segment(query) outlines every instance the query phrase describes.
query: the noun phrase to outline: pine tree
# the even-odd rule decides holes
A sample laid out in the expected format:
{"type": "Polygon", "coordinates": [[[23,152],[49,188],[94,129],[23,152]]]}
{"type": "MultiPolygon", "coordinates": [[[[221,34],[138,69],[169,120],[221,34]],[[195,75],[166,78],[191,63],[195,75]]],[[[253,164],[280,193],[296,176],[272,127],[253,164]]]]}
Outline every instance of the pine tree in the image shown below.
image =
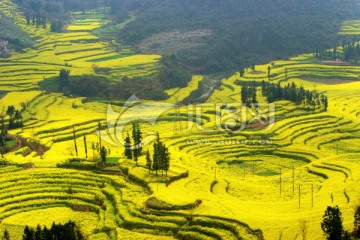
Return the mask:
{"type": "Polygon", "coordinates": [[[165,163],[165,147],[162,142],[160,142],[158,150],[158,154],[159,158],[158,160],[159,164],[159,170],[163,170],[160,172],[162,172],[162,176],[163,176],[163,172],[165,163]]]}
{"type": "Polygon", "coordinates": [[[83,138],[84,138],[84,146],[86,157],[87,159],[88,157],[87,144],[86,138],[85,134],[83,138]]]}
{"type": "MultiPolygon", "coordinates": [[[[157,171],[159,170],[166,171],[166,175],[167,177],[167,172],[170,166],[170,154],[168,148],[162,143],[160,139],[159,134],[157,134],[157,138],[153,146],[154,147],[153,160],[152,165],[153,163],[153,170],[155,170],[157,176],[157,171]]],[[[162,174],[163,176],[163,171],[162,174]]]]}
{"type": "Polygon", "coordinates": [[[170,166],[170,154],[168,149],[164,144],[163,147],[163,158],[164,156],[163,163],[163,169],[166,173],[166,177],[170,166]]]}
{"type": "Polygon", "coordinates": [[[102,147],[100,151],[100,155],[102,160],[102,162],[106,162],[107,152],[106,148],[103,146],[102,147]]]}
{"type": "Polygon", "coordinates": [[[5,229],[2,239],[3,240],[10,240],[10,236],[9,232],[5,229]]]}
{"type": "Polygon", "coordinates": [[[26,224],[25,230],[24,228],[23,240],[34,240],[34,232],[35,234],[34,230],[30,229],[26,224]]]}
{"type": "Polygon", "coordinates": [[[147,150],[146,157],[146,165],[148,168],[150,174],[152,163],[152,161],[150,156],[150,152],[148,151],[147,150]]]}
{"type": "Polygon", "coordinates": [[[42,240],[42,230],[39,224],[38,223],[34,236],[34,240],[42,240]]]}
{"type": "Polygon", "coordinates": [[[138,165],[138,156],[139,158],[138,153],[138,148],[137,150],[136,146],[134,146],[133,151],[133,157],[137,167],[138,165]]]}
{"type": "Polygon", "coordinates": [[[342,235],[344,231],[342,223],[342,215],[338,206],[334,207],[332,207],[328,206],[323,217],[323,221],[321,224],[321,228],[323,231],[328,240],[342,240],[342,235]]]}
{"type": "Polygon", "coordinates": [[[354,216],[354,234],[356,238],[360,238],[360,206],[359,204],[356,208],[354,216]]]}
{"type": "Polygon", "coordinates": [[[128,159],[132,159],[132,149],[130,137],[128,132],[127,134],[127,137],[125,138],[125,142],[124,146],[125,150],[125,155],[128,159]]]}
{"type": "Polygon", "coordinates": [[[76,156],[78,156],[78,152],[76,140],[75,128],[73,125],[73,133],[74,147],[75,148],[76,156]]]}
{"type": "Polygon", "coordinates": [[[160,158],[159,150],[161,143],[160,144],[160,139],[159,134],[157,134],[157,138],[154,144],[153,145],[154,150],[153,155],[153,170],[155,170],[156,174],[157,175],[158,175],[157,171],[160,170],[160,162],[159,164],[160,158]]]}

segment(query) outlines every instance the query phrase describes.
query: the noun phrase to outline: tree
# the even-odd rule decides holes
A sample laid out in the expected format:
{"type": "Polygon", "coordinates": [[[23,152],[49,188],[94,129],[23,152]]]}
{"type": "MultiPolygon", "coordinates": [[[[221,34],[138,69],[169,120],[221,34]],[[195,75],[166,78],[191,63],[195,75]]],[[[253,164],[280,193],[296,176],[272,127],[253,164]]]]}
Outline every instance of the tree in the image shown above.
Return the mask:
{"type": "Polygon", "coordinates": [[[70,74],[70,69],[61,69],[59,75],[59,79],[61,87],[62,86],[67,86],[69,84],[70,74]]]}
{"type": "Polygon", "coordinates": [[[163,144],[162,155],[163,161],[162,168],[166,173],[166,177],[170,166],[170,154],[168,148],[164,145],[163,144]]]}
{"type": "Polygon", "coordinates": [[[150,174],[152,163],[152,161],[150,156],[150,152],[148,151],[147,150],[146,157],[146,165],[148,168],[150,174]]]}
{"type": "Polygon", "coordinates": [[[100,151],[100,155],[102,160],[102,162],[106,162],[107,152],[106,148],[103,146],[102,147],[100,151]]]}
{"type": "Polygon", "coordinates": [[[240,77],[243,77],[245,72],[245,70],[243,66],[241,66],[239,70],[239,73],[240,77]]]}
{"type": "Polygon", "coordinates": [[[83,139],[84,137],[84,146],[86,157],[87,158],[88,157],[87,146],[86,136],[84,135],[83,139]]]}
{"type": "Polygon", "coordinates": [[[323,222],[321,223],[321,227],[324,233],[324,234],[328,240],[340,240],[342,239],[342,235],[344,231],[342,223],[342,215],[338,206],[334,207],[328,206],[323,217],[323,222]]]}
{"type": "Polygon", "coordinates": [[[125,142],[124,146],[125,150],[125,155],[128,159],[132,159],[132,149],[130,137],[128,132],[127,134],[127,137],[125,138],[125,142]]]}
{"type": "Polygon", "coordinates": [[[3,240],[10,240],[10,236],[9,232],[5,229],[2,239],[3,240]]]}
{"type": "Polygon", "coordinates": [[[153,168],[156,172],[156,176],[158,170],[162,170],[166,171],[166,175],[167,177],[167,172],[170,166],[170,154],[167,147],[162,143],[160,139],[159,134],[157,134],[157,137],[155,142],[153,145],[154,151],[153,156],[153,160],[152,165],[153,163],[153,168]]]}
{"type": "Polygon", "coordinates": [[[51,21],[50,27],[50,31],[53,32],[61,32],[63,28],[63,24],[61,20],[55,19],[51,21]]]}
{"type": "Polygon", "coordinates": [[[12,118],[14,114],[16,109],[15,108],[12,104],[11,106],[8,106],[6,113],[9,117],[10,115],[10,118],[12,118]]]}
{"type": "Polygon", "coordinates": [[[31,229],[26,225],[26,226],[24,230],[23,236],[23,240],[32,240],[34,239],[34,235],[35,231],[32,229],[31,229]]]}
{"type": "Polygon", "coordinates": [[[134,146],[133,144],[134,154],[135,156],[135,152],[136,150],[136,155],[139,156],[141,155],[142,147],[142,134],[138,123],[133,122],[132,125],[132,135],[134,146]]]}
{"type": "Polygon", "coordinates": [[[356,238],[360,238],[360,206],[359,204],[356,208],[354,216],[354,234],[356,238]]]}
{"type": "Polygon", "coordinates": [[[40,240],[44,239],[42,237],[42,230],[39,224],[38,223],[34,236],[34,240],[40,240]]]}
{"type": "Polygon", "coordinates": [[[75,148],[76,156],[78,156],[78,152],[76,140],[75,128],[73,125],[73,133],[74,147],[75,148]]]}
{"type": "Polygon", "coordinates": [[[133,157],[137,167],[138,163],[138,156],[139,158],[138,152],[138,148],[137,150],[136,146],[134,146],[133,151],[133,157]]]}
{"type": "Polygon", "coordinates": [[[57,224],[53,223],[50,229],[47,229],[45,226],[43,230],[38,224],[36,231],[32,229],[31,229],[27,226],[25,227],[23,236],[23,240],[58,240],[62,239],[71,240],[83,240],[84,238],[82,234],[74,222],[70,221],[63,225],[61,224],[57,224]]]}
{"type": "Polygon", "coordinates": [[[270,77],[271,71],[271,67],[269,65],[267,69],[267,75],[269,79],[270,77]]]}
{"type": "Polygon", "coordinates": [[[153,155],[153,170],[155,170],[157,176],[157,171],[160,170],[160,155],[159,153],[160,149],[159,149],[161,144],[160,142],[160,138],[158,133],[157,136],[155,143],[153,145],[153,150],[154,148],[153,155]]]}

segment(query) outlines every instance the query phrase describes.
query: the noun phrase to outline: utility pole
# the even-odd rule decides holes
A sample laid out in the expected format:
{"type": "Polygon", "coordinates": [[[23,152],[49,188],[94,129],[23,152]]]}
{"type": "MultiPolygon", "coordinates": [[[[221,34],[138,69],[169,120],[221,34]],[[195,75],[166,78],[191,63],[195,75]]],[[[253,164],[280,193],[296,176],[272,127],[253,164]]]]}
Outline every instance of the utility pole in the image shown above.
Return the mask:
{"type": "Polygon", "coordinates": [[[282,170],[280,167],[280,197],[282,194],[282,170]]]}
{"type": "Polygon", "coordinates": [[[98,125],[98,129],[99,141],[100,151],[102,147],[101,136],[101,124],[99,120],[98,125]]]}
{"type": "Polygon", "coordinates": [[[294,165],[292,168],[292,175],[293,181],[292,182],[293,188],[292,186],[293,190],[293,194],[294,196],[295,186],[295,178],[294,169],[294,165]]]}
{"type": "Polygon", "coordinates": [[[312,183],[312,207],[314,207],[314,186],[312,183]]]}
{"type": "Polygon", "coordinates": [[[217,166],[215,166],[215,174],[214,178],[216,181],[217,170],[217,166]]]}
{"type": "Polygon", "coordinates": [[[73,124],[73,133],[74,147],[75,149],[76,155],[78,158],[78,152],[76,140],[75,128],[73,124]]]}
{"type": "Polygon", "coordinates": [[[300,208],[301,204],[300,206],[301,202],[301,186],[300,184],[298,189],[299,195],[299,200],[298,198],[299,202],[299,210],[300,208]]]}

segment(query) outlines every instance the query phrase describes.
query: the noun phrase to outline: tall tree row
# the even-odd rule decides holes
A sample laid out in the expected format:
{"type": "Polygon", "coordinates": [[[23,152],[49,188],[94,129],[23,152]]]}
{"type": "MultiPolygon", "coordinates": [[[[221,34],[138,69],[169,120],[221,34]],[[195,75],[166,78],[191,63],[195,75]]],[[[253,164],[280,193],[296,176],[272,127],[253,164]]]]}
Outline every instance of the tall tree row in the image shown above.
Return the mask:
{"type": "Polygon", "coordinates": [[[328,105],[328,100],[327,96],[318,93],[314,91],[305,90],[303,86],[298,87],[294,82],[290,84],[290,83],[283,87],[280,83],[275,84],[262,81],[262,93],[267,99],[269,103],[280,100],[288,100],[293,102],[297,104],[303,104],[303,106],[312,109],[321,108],[325,111],[327,111],[328,105]]]}
{"type": "Polygon", "coordinates": [[[138,163],[138,158],[141,156],[142,152],[142,133],[139,124],[135,122],[133,122],[132,125],[132,142],[129,133],[127,133],[127,135],[125,139],[124,147],[125,151],[124,153],[127,158],[130,159],[134,159],[137,165],[138,163]]]}
{"type": "Polygon", "coordinates": [[[22,240],[66,240],[83,240],[84,238],[82,234],[79,230],[74,222],[70,221],[64,224],[55,224],[54,222],[49,230],[45,225],[44,228],[43,228],[38,225],[36,229],[29,228],[28,226],[25,227],[22,240]]]}
{"type": "Polygon", "coordinates": [[[156,173],[157,176],[159,170],[164,171],[166,172],[166,176],[167,176],[167,171],[169,170],[170,164],[170,154],[169,150],[161,140],[159,134],[157,134],[157,136],[156,140],[153,145],[153,155],[152,164],[153,169],[156,173]]]}

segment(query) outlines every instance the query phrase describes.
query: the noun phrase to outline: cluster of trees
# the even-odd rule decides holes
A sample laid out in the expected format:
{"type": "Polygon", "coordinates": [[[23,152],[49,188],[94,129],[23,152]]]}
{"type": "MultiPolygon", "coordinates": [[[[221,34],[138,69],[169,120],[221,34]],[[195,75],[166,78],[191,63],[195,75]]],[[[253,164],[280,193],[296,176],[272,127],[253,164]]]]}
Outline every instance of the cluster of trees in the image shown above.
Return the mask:
{"type": "Polygon", "coordinates": [[[256,86],[255,82],[251,85],[245,84],[242,86],[241,93],[241,98],[242,104],[246,104],[248,106],[252,106],[250,105],[255,104],[257,103],[257,99],[256,94],[257,96],[256,86]]]}
{"type": "MultiPolygon", "coordinates": [[[[65,240],[63,239],[70,240],[81,240],[85,239],[84,237],[74,222],[70,221],[64,224],[55,224],[54,222],[49,230],[45,225],[43,229],[39,224],[36,229],[29,228],[28,226],[25,227],[22,240],[65,240]]],[[[9,240],[10,238],[6,239],[9,240]]]]}
{"type": "Polygon", "coordinates": [[[253,64],[245,65],[241,64],[239,68],[239,73],[240,77],[244,77],[243,76],[247,70],[248,71],[250,69],[253,71],[255,71],[255,64],[251,63],[253,64]]]}
{"type": "Polygon", "coordinates": [[[350,61],[356,64],[357,64],[360,56],[360,45],[359,40],[358,38],[354,38],[354,39],[346,41],[347,40],[343,40],[341,44],[343,50],[342,52],[338,52],[337,48],[341,45],[339,44],[330,50],[318,51],[315,53],[315,57],[321,60],[335,60],[339,59],[345,61],[350,61]]]}
{"type": "Polygon", "coordinates": [[[84,1],[80,0],[60,0],[62,1],[54,0],[15,0],[16,3],[21,6],[26,18],[28,25],[33,25],[37,27],[42,26],[46,29],[47,22],[51,22],[51,32],[59,32],[63,30],[63,25],[70,19],[69,15],[71,11],[82,11],[84,12],[88,9],[97,9],[107,5],[105,0],[84,1]]]}
{"type": "Polygon", "coordinates": [[[359,42],[355,43],[353,42],[344,46],[344,51],[343,49],[344,55],[344,60],[348,61],[353,60],[356,65],[359,59],[360,53],[360,46],[359,42]]]}
{"type": "Polygon", "coordinates": [[[351,234],[350,232],[344,230],[342,223],[343,219],[342,220],[342,215],[340,210],[337,205],[334,207],[328,206],[323,216],[323,220],[321,224],[321,229],[323,230],[324,234],[328,240],[350,240],[352,235],[356,238],[360,238],[360,206],[357,206],[355,211],[354,218],[354,229],[351,234]]]}
{"type": "Polygon", "coordinates": [[[335,60],[340,57],[337,51],[337,47],[333,48],[333,50],[326,50],[318,52],[315,53],[315,57],[321,60],[335,60]]]}
{"type": "Polygon", "coordinates": [[[146,158],[146,166],[148,167],[149,171],[153,170],[157,173],[155,174],[158,175],[158,171],[162,170],[162,176],[164,170],[166,173],[166,177],[170,166],[170,154],[169,150],[166,146],[160,139],[160,137],[158,133],[157,136],[156,140],[153,145],[153,158],[151,159],[150,153],[151,152],[147,151],[146,158]]]}
{"type": "Polygon", "coordinates": [[[124,143],[125,151],[125,156],[129,159],[134,159],[137,165],[139,156],[141,156],[142,152],[142,133],[138,123],[134,122],[132,124],[132,141],[131,141],[129,133],[125,139],[125,145],[124,143]]]}
{"type": "Polygon", "coordinates": [[[5,143],[8,139],[9,141],[8,131],[9,129],[13,129],[23,127],[22,115],[20,110],[18,110],[12,105],[7,108],[6,112],[5,113],[5,109],[0,113],[1,123],[0,142],[0,150],[2,155],[4,154],[6,145],[5,143]],[[5,122],[5,119],[6,115],[9,116],[9,122],[6,126],[5,122]]]}
{"type": "MultiPolygon", "coordinates": [[[[151,170],[156,171],[156,175],[158,175],[158,171],[165,171],[167,177],[167,172],[170,166],[170,154],[169,150],[166,146],[160,139],[159,133],[157,135],[156,140],[153,145],[153,155],[152,158],[149,151],[146,152],[146,166],[149,170],[149,174],[151,170]]],[[[134,159],[134,160],[138,166],[138,160],[142,153],[143,148],[142,139],[142,133],[139,124],[133,121],[132,126],[132,137],[128,132],[125,139],[124,148],[124,154],[126,158],[130,159],[134,159]]]]}
{"type": "Polygon", "coordinates": [[[168,95],[164,92],[164,88],[157,74],[149,76],[129,78],[125,77],[119,82],[110,81],[107,77],[103,76],[93,75],[71,76],[71,71],[65,68],[60,70],[58,77],[46,79],[39,84],[45,91],[62,92],[68,95],[88,97],[97,97],[111,99],[127,99],[134,94],[138,97],[142,99],[162,100],[168,98],[168,95]]]}
{"type": "Polygon", "coordinates": [[[18,128],[23,127],[22,115],[20,110],[16,109],[15,108],[12,104],[11,106],[8,106],[6,113],[9,117],[9,120],[8,129],[14,129],[18,128]]]}
{"type": "Polygon", "coordinates": [[[298,87],[294,82],[290,83],[283,87],[280,83],[276,84],[265,82],[263,79],[262,84],[262,94],[267,97],[268,102],[273,102],[279,100],[288,100],[293,102],[297,104],[302,104],[306,107],[315,109],[316,107],[320,108],[322,107],[326,112],[328,107],[328,100],[327,96],[318,93],[314,91],[305,90],[303,86],[298,87]]]}
{"type": "Polygon", "coordinates": [[[30,24],[37,27],[42,26],[44,28],[46,28],[47,22],[46,14],[42,12],[37,12],[35,16],[31,16],[29,12],[26,12],[26,16],[25,14],[26,20],[28,25],[30,25],[30,24]]]}

